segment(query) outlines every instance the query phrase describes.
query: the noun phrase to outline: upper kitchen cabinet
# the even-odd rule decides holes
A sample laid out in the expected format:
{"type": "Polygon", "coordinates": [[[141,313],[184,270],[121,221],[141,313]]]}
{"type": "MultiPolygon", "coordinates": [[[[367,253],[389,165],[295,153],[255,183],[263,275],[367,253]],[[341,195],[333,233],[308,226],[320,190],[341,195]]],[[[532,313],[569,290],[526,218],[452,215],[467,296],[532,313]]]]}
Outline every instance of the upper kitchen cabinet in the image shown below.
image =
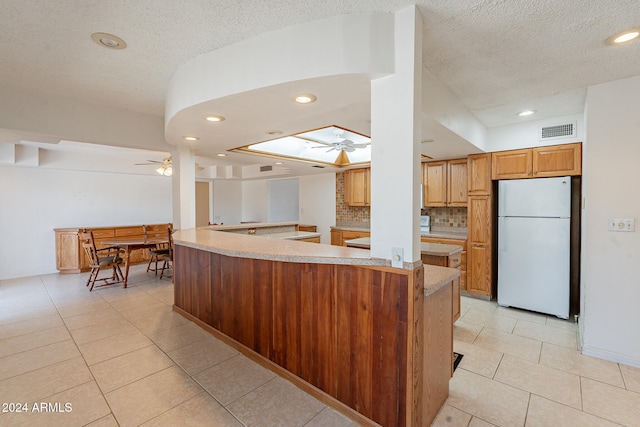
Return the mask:
{"type": "Polygon", "coordinates": [[[446,206],[447,200],[447,171],[446,162],[442,161],[438,161],[436,162],[428,162],[422,163],[422,178],[424,194],[424,206],[437,207],[446,206]]]}
{"type": "Polygon", "coordinates": [[[426,162],[422,163],[422,180],[424,187],[424,207],[467,206],[467,188],[468,184],[467,171],[467,159],[455,159],[457,160],[426,162]]]}
{"type": "Polygon", "coordinates": [[[356,169],[346,170],[344,173],[344,200],[346,205],[351,206],[370,206],[370,168],[362,168],[360,169],[356,169]]]}
{"type": "Polygon", "coordinates": [[[495,180],[528,178],[532,176],[532,149],[523,149],[519,150],[512,150],[492,153],[492,178],[495,180]]]}
{"type": "Polygon", "coordinates": [[[448,184],[447,189],[447,206],[467,206],[468,188],[468,172],[467,159],[448,160],[448,175],[447,180],[448,184]]]}
{"type": "Polygon", "coordinates": [[[491,194],[492,188],[491,165],[491,154],[487,153],[488,154],[476,154],[468,156],[467,162],[468,166],[468,192],[469,196],[482,195],[487,195],[491,194]]]}
{"type": "Polygon", "coordinates": [[[534,177],[545,177],[581,175],[581,143],[544,147],[533,148],[533,173],[534,177]]]}
{"type": "Polygon", "coordinates": [[[492,153],[492,176],[493,180],[550,177],[581,175],[581,143],[559,145],[498,152],[492,153]]]}

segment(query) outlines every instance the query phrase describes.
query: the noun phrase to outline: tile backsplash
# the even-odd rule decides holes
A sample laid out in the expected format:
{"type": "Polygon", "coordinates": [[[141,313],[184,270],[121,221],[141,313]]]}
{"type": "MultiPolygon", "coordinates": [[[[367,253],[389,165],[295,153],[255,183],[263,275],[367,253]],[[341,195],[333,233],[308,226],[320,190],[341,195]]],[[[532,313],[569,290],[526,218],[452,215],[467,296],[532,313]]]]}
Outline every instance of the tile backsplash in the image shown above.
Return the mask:
{"type": "Polygon", "coordinates": [[[336,224],[351,223],[361,224],[364,226],[369,226],[370,220],[370,207],[359,207],[347,206],[344,201],[344,173],[336,173],[336,224]]]}
{"type": "MultiPolygon", "coordinates": [[[[368,227],[370,223],[370,207],[357,207],[347,206],[344,201],[344,173],[336,173],[336,224],[349,224],[353,226],[363,225],[368,227]]],[[[427,208],[422,210],[422,214],[431,215],[431,227],[456,227],[467,228],[467,207],[443,207],[441,208],[427,208]]]]}
{"type": "Polygon", "coordinates": [[[467,207],[439,207],[435,208],[431,208],[426,208],[422,210],[422,215],[430,215],[430,223],[431,227],[456,227],[467,228],[467,207]]]}

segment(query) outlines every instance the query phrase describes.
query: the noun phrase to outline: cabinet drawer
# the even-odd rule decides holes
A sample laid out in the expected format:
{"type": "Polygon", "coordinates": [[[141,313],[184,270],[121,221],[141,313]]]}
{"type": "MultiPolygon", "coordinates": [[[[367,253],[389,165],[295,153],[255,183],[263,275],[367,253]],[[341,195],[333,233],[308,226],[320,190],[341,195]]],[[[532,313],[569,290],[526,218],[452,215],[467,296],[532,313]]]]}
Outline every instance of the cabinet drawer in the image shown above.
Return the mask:
{"type": "Polygon", "coordinates": [[[459,251],[459,253],[452,255],[449,256],[448,263],[448,267],[455,268],[460,266],[461,264],[461,254],[459,251]]]}
{"type": "Polygon", "coordinates": [[[132,227],[120,228],[116,229],[116,237],[129,237],[144,236],[144,231],[142,226],[135,226],[137,227],[132,227]]]}
{"type": "Polygon", "coordinates": [[[348,240],[365,237],[370,237],[370,233],[369,232],[349,231],[343,230],[342,233],[342,239],[344,240],[348,240]]]}
{"type": "Polygon", "coordinates": [[[310,237],[312,238],[299,239],[298,241],[314,243],[320,243],[320,237],[310,237]]]}
{"type": "Polygon", "coordinates": [[[447,267],[447,258],[446,256],[442,256],[432,255],[422,254],[421,257],[423,264],[434,265],[438,266],[447,267]]]}
{"type": "Polygon", "coordinates": [[[114,238],[115,234],[115,233],[114,229],[97,229],[95,230],[91,230],[93,233],[94,239],[105,239],[114,238]]]}

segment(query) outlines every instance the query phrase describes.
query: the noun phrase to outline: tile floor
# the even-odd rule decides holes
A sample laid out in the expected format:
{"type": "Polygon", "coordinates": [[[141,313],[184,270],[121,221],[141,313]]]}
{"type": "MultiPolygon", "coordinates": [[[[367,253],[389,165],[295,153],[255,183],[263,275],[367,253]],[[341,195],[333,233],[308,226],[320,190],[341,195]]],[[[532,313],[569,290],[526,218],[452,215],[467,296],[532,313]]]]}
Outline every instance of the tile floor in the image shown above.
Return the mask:
{"type": "MultiPolygon", "coordinates": [[[[129,288],[107,287],[88,292],[84,285],[85,275],[48,275],[0,281],[0,405],[0,426],[201,426],[346,426],[355,424],[287,382],[243,356],[171,310],[173,291],[171,282],[146,273],[143,266],[132,267],[129,288]],[[26,412],[16,412],[18,403],[22,410],[27,403],[26,412]]],[[[450,384],[450,396],[433,425],[440,426],[640,426],[640,369],[583,356],[577,351],[575,324],[551,317],[497,306],[494,302],[463,298],[462,315],[454,329],[454,349],[465,355],[450,384]]]]}
{"type": "Polygon", "coordinates": [[[145,271],[146,265],[132,266],[127,290],[118,285],[89,291],[85,286],[86,274],[60,275],[56,274],[0,281],[0,406],[0,426],[208,426],[349,426],[355,424],[284,380],[253,362],[173,311],[173,286],[169,279],[160,280],[145,271]]]}
{"type": "Polygon", "coordinates": [[[581,355],[578,350],[576,324],[551,316],[498,306],[495,302],[462,297],[461,317],[454,326],[454,351],[465,354],[450,383],[450,395],[435,421],[433,426],[506,426],[546,427],[553,426],[629,426],[640,426],[640,369],[581,355]]]}

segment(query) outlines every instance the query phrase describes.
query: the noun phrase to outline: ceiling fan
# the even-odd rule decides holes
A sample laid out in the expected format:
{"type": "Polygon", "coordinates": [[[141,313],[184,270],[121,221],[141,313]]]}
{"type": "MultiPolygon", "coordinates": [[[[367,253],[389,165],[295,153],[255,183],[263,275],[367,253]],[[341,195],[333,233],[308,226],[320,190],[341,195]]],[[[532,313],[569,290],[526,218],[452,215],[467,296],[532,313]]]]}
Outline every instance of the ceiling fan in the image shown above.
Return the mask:
{"type": "MultiPolygon", "coordinates": [[[[137,163],[133,165],[159,165],[158,169],[156,169],[156,172],[161,175],[168,176],[172,175],[172,157],[166,157],[162,161],[152,160],[147,160],[147,163],[137,163]]],[[[205,167],[199,166],[196,162],[195,167],[196,170],[203,170],[205,167]]]]}
{"type": "MultiPolygon", "coordinates": [[[[337,151],[341,151],[352,152],[359,148],[364,148],[369,144],[359,143],[355,143],[348,139],[342,137],[344,131],[341,129],[335,129],[334,132],[335,137],[333,139],[330,144],[331,148],[330,148],[325,152],[337,151]]],[[[326,148],[323,146],[318,146],[312,148],[326,148]]]]}

